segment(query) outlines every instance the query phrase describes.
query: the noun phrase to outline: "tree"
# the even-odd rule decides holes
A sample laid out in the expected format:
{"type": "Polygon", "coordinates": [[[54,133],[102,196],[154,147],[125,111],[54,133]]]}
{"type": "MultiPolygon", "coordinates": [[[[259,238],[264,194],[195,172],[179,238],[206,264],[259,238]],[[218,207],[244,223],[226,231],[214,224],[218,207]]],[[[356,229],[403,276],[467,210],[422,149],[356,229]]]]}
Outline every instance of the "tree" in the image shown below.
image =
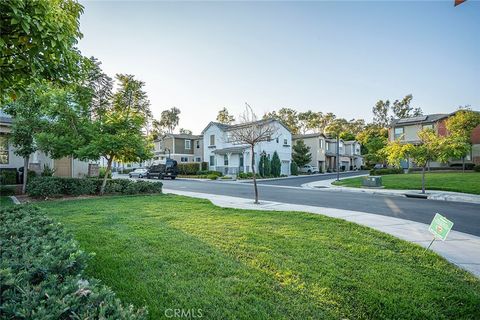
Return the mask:
{"type": "Polygon", "coordinates": [[[446,121],[446,127],[450,137],[449,141],[452,152],[452,158],[462,158],[463,165],[462,163],[463,170],[465,170],[465,157],[471,150],[471,135],[473,130],[480,125],[480,112],[476,112],[468,109],[462,109],[458,111],[446,121]]]}
{"type": "Polygon", "coordinates": [[[374,124],[370,124],[365,127],[365,129],[356,136],[356,140],[361,143],[361,152],[365,159],[367,167],[370,167],[376,164],[384,161],[385,157],[380,151],[387,145],[388,141],[388,131],[387,129],[374,124]]]}
{"type": "Polygon", "coordinates": [[[154,126],[158,132],[162,132],[173,133],[179,122],[179,115],[181,112],[178,108],[174,107],[170,108],[172,109],[162,111],[160,121],[158,121],[154,122],[154,126]]]}
{"type": "Polygon", "coordinates": [[[188,129],[182,128],[180,128],[179,133],[182,134],[192,135],[192,131],[188,129]]]}
{"type": "Polygon", "coordinates": [[[271,172],[274,178],[275,177],[279,177],[281,174],[281,162],[277,152],[276,150],[273,154],[271,162],[271,172]]]}
{"type": "Polygon", "coordinates": [[[349,131],[347,132],[348,131],[344,131],[340,133],[340,139],[345,140],[343,141],[348,141],[355,140],[355,135],[349,131]]]}
{"type": "Polygon", "coordinates": [[[280,110],[267,113],[263,116],[263,119],[274,119],[278,120],[284,124],[289,129],[292,134],[299,134],[300,132],[300,128],[298,116],[298,112],[296,110],[289,108],[281,108],[280,110]]]}
{"type": "Polygon", "coordinates": [[[298,113],[298,121],[300,130],[302,134],[304,134],[308,131],[315,131],[320,125],[321,120],[323,116],[324,115],[320,112],[314,112],[310,110],[309,110],[305,112],[298,113]]]}
{"type": "Polygon", "coordinates": [[[220,123],[229,125],[236,121],[234,116],[229,114],[228,110],[224,107],[223,109],[219,111],[217,116],[216,119],[220,123]]]}
{"type": "Polygon", "coordinates": [[[293,151],[292,156],[294,162],[300,167],[302,167],[307,164],[311,162],[312,158],[312,154],[310,152],[310,147],[306,145],[304,141],[302,140],[297,140],[293,147],[293,151]]]}
{"type": "Polygon", "coordinates": [[[111,171],[112,162],[115,160],[122,162],[138,162],[150,159],[152,156],[152,146],[151,142],[145,134],[144,129],[151,114],[149,107],[149,102],[145,92],[143,90],[144,82],[135,79],[132,75],[117,74],[116,79],[118,83],[118,90],[112,95],[111,103],[106,106],[102,113],[95,116],[89,131],[89,143],[78,150],[78,155],[84,159],[97,159],[103,156],[107,161],[107,167],[104,179],[101,187],[100,194],[104,193],[108,175],[111,171]]]}
{"type": "Polygon", "coordinates": [[[29,160],[31,154],[38,150],[38,146],[36,142],[36,136],[45,124],[44,118],[42,113],[43,95],[42,88],[31,86],[24,91],[15,101],[3,107],[4,111],[13,117],[11,130],[9,134],[9,140],[15,148],[15,154],[22,157],[24,160],[22,188],[22,193],[26,193],[29,160]]]}
{"type": "Polygon", "coordinates": [[[384,128],[388,127],[388,126],[390,122],[388,114],[389,112],[390,106],[390,102],[389,100],[383,101],[384,100],[379,100],[372,109],[373,117],[373,123],[378,126],[384,128]]]}
{"type": "Polygon", "coordinates": [[[15,100],[17,96],[31,84],[41,82],[45,80],[59,84],[64,84],[75,78],[81,56],[75,46],[82,35],[79,29],[79,20],[84,8],[75,0],[39,0],[37,1],[0,1],[0,104],[10,98],[15,100]]]}
{"type": "Polygon", "coordinates": [[[292,160],[290,167],[291,175],[295,175],[294,176],[298,175],[298,166],[296,162],[292,160]]]}
{"type": "Polygon", "coordinates": [[[412,102],[413,96],[410,94],[405,96],[402,100],[395,100],[392,105],[391,109],[393,113],[392,119],[396,118],[400,119],[414,117],[419,116],[423,114],[423,112],[420,107],[415,108],[410,106],[411,100],[412,102]]]}
{"type": "Polygon", "coordinates": [[[240,118],[240,124],[235,126],[229,132],[229,142],[236,144],[243,145],[247,144],[250,148],[251,156],[251,164],[253,176],[255,199],[254,203],[258,205],[258,192],[255,167],[255,146],[262,142],[269,141],[276,138],[278,129],[274,122],[270,120],[259,121],[257,117],[250,106],[246,103],[246,108],[243,114],[240,118]]]}

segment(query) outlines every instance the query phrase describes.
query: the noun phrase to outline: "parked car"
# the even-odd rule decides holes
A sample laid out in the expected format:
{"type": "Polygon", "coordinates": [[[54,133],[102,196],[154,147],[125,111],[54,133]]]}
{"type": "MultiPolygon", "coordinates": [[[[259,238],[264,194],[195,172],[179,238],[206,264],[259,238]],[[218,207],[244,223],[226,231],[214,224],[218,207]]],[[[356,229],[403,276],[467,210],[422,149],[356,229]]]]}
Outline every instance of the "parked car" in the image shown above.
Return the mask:
{"type": "Polygon", "coordinates": [[[319,171],[318,167],[309,165],[305,165],[299,169],[299,172],[304,173],[308,173],[310,174],[315,173],[319,173],[319,171]]]}
{"type": "Polygon", "coordinates": [[[387,168],[387,165],[378,163],[379,164],[375,164],[374,166],[374,169],[382,169],[387,168]]]}
{"type": "Polygon", "coordinates": [[[164,159],[166,160],[162,160],[154,161],[153,163],[150,167],[148,171],[147,177],[148,179],[153,178],[163,179],[166,177],[173,179],[171,180],[175,179],[178,174],[178,170],[177,161],[172,159],[164,159]]]}
{"type": "Polygon", "coordinates": [[[129,178],[143,178],[148,176],[148,170],[143,168],[139,168],[134,170],[129,173],[129,178]]]}

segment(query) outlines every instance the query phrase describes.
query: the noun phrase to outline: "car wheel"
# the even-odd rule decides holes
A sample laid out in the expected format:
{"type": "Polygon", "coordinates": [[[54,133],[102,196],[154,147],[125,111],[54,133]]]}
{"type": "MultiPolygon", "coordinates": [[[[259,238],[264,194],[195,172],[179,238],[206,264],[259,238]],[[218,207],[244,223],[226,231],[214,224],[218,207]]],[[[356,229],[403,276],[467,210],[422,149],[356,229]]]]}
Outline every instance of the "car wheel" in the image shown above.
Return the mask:
{"type": "Polygon", "coordinates": [[[175,176],[171,176],[171,180],[175,180],[176,177],[175,176]]]}
{"type": "Polygon", "coordinates": [[[140,173],[139,178],[143,178],[143,177],[140,173]]]}
{"type": "Polygon", "coordinates": [[[308,173],[311,174],[313,172],[310,170],[308,170],[308,173]]]}
{"type": "Polygon", "coordinates": [[[151,179],[150,175],[148,173],[146,176],[146,179],[151,179]]]}
{"type": "Polygon", "coordinates": [[[129,178],[132,178],[132,175],[129,175],[129,178]]]}

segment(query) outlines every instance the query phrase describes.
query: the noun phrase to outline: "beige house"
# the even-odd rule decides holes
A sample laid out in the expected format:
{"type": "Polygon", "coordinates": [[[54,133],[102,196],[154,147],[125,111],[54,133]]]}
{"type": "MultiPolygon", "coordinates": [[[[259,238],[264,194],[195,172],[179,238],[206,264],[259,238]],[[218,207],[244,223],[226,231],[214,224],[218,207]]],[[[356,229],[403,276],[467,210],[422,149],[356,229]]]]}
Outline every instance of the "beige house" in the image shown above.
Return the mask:
{"type": "Polygon", "coordinates": [[[181,134],[167,134],[162,137],[154,141],[154,160],[161,160],[167,158],[171,158],[175,160],[179,163],[196,162],[203,162],[203,138],[201,135],[181,134]]]}
{"type": "Polygon", "coordinates": [[[326,172],[327,169],[326,164],[326,138],[324,134],[318,133],[311,133],[313,134],[295,135],[292,137],[294,146],[298,140],[303,140],[305,144],[310,148],[310,152],[312,156],[312,161],[308,164],[315,166],[319,168],[320,172],[326,172]]]}
{"type": "MultiPolygon", "coordinates": [[[[66,157],[59,159],[52,159],[46,154],[40,151],[36,151],[30,155],[28,169],[40,173],[42,172],[45,166],[55,170],[54,175],[56,176],[69,177],[82,177],[88,175],[89,163],[85,161],[81,161],[70,157],[66,157]]],[[[16,155],[14,147],[9,143],[8,139],[12,123],[12,118],[8,115],[0,111],[0,169],[18,169],[24,167],[24,161],[22,157],[16,155]]]]}

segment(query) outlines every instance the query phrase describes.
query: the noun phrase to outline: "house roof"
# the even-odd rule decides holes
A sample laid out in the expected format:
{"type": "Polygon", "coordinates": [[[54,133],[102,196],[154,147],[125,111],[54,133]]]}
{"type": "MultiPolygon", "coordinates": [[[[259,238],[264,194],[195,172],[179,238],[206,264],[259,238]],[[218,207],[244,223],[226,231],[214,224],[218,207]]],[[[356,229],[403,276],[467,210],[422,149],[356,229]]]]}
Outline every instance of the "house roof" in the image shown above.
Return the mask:
{"type": "Polygon", "coordinates": [[[262,119],[257,121],[245,123],[236,124],[230,125],[212,121],[208,124],[202,132],[202,135],[210,126],[215,125],[221,129],[222,131],[226,131],[235,130],[235,129],[244,127],[256,124],[264,124],[272,122],[277,122],[279,123],[290,132],[290,130],[280,121],[276,119],[270,118],[268,119],[262,119]]]}
{"type": "Polygon", "coordinates": [[[248,146],[239,146],[235,147],[229,147],[221,149],[214,150],[213,153],[222,155],[220,154],[235,153],[242,153],[246,148],[247,150],[248,146]]]}
{"type": "Polygon", "coordinates": [[[202,135],[198,135],[182,134],[172,134],[168,133],[163,136],[164,137],[158,138],[154,141],[161,141],[165,138],[174,138],[185,139],[189,139],[193,140],[202,139],[203,137],[202,135]]]}
{"type": "Polygon", "coordinates": [[[0,111],[0,123],[5,124],[11,124],[13,120],[12,117],[1,110],[0,111]]]}
{"type": "Polygon", "coordinates": [[[294,135],[291,137],[295,140],[296,139],[302,139],[320,137],[326,138],[326,136],[322,133],[311,133],[309,134],[300,134],[294,135]]]}
{"type": "Polygon", "coordinates": [[[394,126],[400,125],[413,124],[428,123],[432,123],[440,120],[449,116],[451,115],[449,114],[432,114],[428,115],[425,115],[414,117],[399,119],[394,119],[391,124],[392,128],[394,126]]]}

